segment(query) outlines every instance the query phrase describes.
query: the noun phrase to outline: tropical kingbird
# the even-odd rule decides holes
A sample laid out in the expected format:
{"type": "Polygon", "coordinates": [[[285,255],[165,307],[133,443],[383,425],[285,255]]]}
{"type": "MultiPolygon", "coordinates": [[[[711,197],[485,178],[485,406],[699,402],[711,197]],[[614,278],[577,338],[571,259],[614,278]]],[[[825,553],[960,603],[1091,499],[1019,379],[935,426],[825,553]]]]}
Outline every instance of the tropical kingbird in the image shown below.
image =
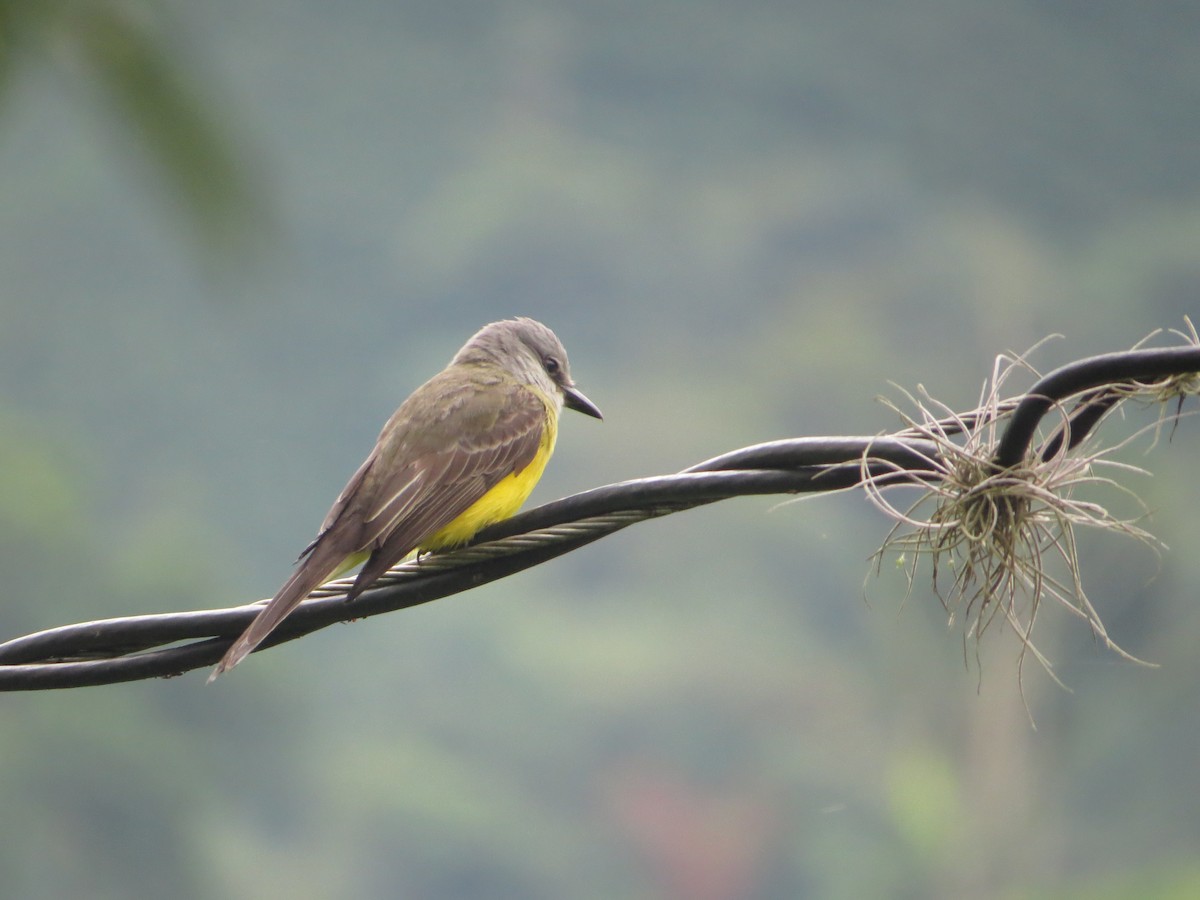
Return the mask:
{"type": "Polygon", "coordinates": [[[296,569],[219,662],[208,681],[236,665],[253,650],[318,586],[366,561],[346,596],[350,601],[411,552],[444,549],[465,543],[484,527],[512,516],[531,493],[555,447],[559,414],[563,406],[602,419],[601,411],[573,384],[564,347],[551,329],[527,317],[490,323],[472,337],[444,369],[410,395],[383,427],[375,446],[333,504],[315,540],[301,553],[296,569]]]}

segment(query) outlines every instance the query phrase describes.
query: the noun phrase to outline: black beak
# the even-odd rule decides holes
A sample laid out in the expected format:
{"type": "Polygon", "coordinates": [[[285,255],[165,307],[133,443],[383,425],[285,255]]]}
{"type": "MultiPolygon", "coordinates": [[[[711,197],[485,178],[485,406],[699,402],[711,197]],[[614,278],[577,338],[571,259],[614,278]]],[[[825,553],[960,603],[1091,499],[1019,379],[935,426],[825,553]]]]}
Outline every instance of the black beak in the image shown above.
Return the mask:
{"type": "Polygon", "coordinates": [[[580,391],[573,386],[563,386],[564,405],[568,408],[602,420],[603,416],[599,408],[580,391]]]}

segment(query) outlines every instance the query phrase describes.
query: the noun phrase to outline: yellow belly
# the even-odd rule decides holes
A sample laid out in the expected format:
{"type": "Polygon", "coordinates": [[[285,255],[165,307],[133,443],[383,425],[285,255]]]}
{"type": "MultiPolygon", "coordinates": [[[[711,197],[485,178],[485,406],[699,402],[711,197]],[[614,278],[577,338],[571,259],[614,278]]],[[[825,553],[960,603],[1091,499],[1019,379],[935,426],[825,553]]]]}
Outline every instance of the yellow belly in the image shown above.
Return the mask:
{"type": "Polygon", "coordinates": [[[424,551],[443,549],[465,543],[484,527],[509,518],[517,512],[528,497],[539,480],[554,449],[556,430],[551,423],[543,432],[542,440],[537,453],[528,466],[503,478],[490,490],[450,523],[421,542],[420,549],[424,551]]]}

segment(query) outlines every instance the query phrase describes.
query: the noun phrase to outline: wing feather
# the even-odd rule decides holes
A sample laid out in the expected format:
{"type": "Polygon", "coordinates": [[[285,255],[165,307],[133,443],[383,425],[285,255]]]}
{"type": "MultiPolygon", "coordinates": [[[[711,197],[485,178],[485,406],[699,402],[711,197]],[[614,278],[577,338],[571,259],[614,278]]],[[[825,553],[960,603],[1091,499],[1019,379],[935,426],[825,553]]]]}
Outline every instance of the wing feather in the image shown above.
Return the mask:
{"type": "Polygon", "coordinates": [[[428,461],[429,473],[437,472],[436,477],[421,478],[419,493],[403,517],[396,520],[390,530],[375,542],[373,551],[347,596],[352,599],[386,571],[418,547],[422,541],[448,525],[480,499],[503,478],[527,467],[537,454],[545,426],[546,409],[540,398],[525,389],[520,389],[520,402],[507,405],[502,421],[485,434],[462,438],[428,461]]]}
{"type": "Polygon", "coordinates": [[[365,589],[379,576],[468,509],[503,478],[528,466],[537,453],[549,415],[544,401],[526,386],[480,371],[465,380],[459,371],[440,373],[416,391],[387,422],[373,450],[335,500],[315,540],[302,552],[295,571],[220,661],[212,677],[234,666],[260,644],[273,629],[350,556],[371,553],[348,596],[352,598],[365,589]]]}

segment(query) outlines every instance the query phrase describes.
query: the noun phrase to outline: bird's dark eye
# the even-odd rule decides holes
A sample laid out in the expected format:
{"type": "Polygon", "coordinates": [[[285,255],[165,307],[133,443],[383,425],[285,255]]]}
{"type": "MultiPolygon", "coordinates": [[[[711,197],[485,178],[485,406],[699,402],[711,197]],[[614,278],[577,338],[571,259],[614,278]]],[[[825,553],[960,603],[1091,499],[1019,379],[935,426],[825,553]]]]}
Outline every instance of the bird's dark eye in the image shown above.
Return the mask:
{"type": "Polygon", "coordinates": [[[549,356],[544,359],[544,367],[548,374],[552,376],[557,375],[560,370],[560,363],[555,357],[549,356]]]}

